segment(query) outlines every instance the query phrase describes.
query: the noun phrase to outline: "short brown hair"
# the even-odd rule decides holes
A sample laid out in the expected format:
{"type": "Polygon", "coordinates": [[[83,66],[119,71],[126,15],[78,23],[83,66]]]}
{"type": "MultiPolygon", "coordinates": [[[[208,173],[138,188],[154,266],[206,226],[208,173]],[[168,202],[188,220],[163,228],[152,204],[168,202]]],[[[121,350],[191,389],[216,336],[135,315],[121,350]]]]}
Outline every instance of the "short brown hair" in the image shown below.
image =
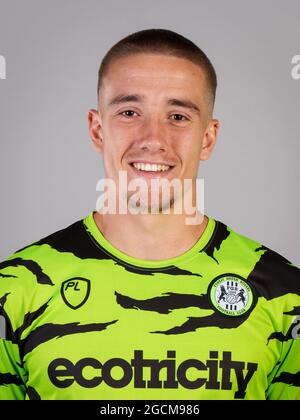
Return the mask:
{"type": "Polygon", "coordinates": [[[214,104],[217,84],[217,78],[215,70],[211,62],[203,51],[196,45],[192,41],[173,31],[164,29],[148,29],[136,32],[129,35],[117,42],[105,55],[101,63],[98,74],[98,82],[97,91],[98,97],[104,76],[108,73],[109,66],[114,60],[131,55],[141,53],[152,53],[169,55],[187,59],[195,64],[200,66],[205,73],[209,92],[210,103],[212,108],[214,104]]]}

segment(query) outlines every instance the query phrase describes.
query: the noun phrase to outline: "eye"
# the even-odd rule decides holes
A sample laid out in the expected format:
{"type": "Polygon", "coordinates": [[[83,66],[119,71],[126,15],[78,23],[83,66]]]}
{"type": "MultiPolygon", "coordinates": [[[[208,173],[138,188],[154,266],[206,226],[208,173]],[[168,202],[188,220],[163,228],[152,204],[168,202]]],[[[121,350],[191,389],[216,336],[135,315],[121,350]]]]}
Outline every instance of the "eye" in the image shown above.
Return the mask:
{"type": "Polygon", "coordinates": [[[122,115],[126,117],[132,117],[134,113],[135,115],[136,113],[137,112],[130,110],[126,110],[120,113],[120,115],[122,115]]]}
{"type": "Polygon", "coordinates": [[[176,121],[184,121],[188,119],[184,116],[180,114],[172,114],[171,117],[177,117],[173,119],[176,121]]]}

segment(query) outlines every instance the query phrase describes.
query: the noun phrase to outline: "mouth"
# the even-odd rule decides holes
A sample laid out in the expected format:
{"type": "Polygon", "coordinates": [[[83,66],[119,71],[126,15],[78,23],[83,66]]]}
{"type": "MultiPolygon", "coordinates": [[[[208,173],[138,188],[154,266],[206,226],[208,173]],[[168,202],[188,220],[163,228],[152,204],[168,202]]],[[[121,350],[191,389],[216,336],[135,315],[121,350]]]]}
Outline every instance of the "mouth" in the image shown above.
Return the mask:
{"type": "Polygon", "coordinates": [[[167,163],[159,163],[139,162],[131,162],[129,164],[133,170],[138,176],[153,177],[161,177],[168,176],[175,166],[167,163]]]}

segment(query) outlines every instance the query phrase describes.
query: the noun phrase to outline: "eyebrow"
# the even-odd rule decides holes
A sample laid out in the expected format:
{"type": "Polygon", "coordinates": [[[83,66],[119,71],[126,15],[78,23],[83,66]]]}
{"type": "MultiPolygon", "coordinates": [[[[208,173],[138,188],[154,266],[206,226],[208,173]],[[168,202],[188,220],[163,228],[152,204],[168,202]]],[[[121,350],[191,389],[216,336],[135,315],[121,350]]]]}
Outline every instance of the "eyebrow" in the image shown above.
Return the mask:
{"type": "MultiPolygon", "coordinates": [[[[108,106],[110,107],[124,103],[131,102],[136,102],[140,103],[144,102],[145,97],[144,95],[134,94],[120,94],[115,97],[109,102],[108,106]]],[[[188,109],[196,113],[200,114],[200,110],[196,104],[191,101],[187,99],[175,98],[169,98],[166,103],[168,105],[178,106],[184,108],[188,109]]]]}

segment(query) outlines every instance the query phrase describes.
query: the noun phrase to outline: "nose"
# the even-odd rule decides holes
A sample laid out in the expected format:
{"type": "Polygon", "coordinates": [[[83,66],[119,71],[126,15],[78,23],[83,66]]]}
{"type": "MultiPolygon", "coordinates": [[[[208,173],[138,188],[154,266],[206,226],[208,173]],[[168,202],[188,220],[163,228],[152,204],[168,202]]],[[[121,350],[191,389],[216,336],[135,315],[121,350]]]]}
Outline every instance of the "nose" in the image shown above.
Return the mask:
{"type": "Polygon", "coordinates": [[[167,147],[167,137],[166,128],[164,124],[158,116],[148,116],[144,123],[141,127],[139,142],[139,146],[141,150],[151,152],[149,153],[161,152],[166,151],[167,147]]]}

